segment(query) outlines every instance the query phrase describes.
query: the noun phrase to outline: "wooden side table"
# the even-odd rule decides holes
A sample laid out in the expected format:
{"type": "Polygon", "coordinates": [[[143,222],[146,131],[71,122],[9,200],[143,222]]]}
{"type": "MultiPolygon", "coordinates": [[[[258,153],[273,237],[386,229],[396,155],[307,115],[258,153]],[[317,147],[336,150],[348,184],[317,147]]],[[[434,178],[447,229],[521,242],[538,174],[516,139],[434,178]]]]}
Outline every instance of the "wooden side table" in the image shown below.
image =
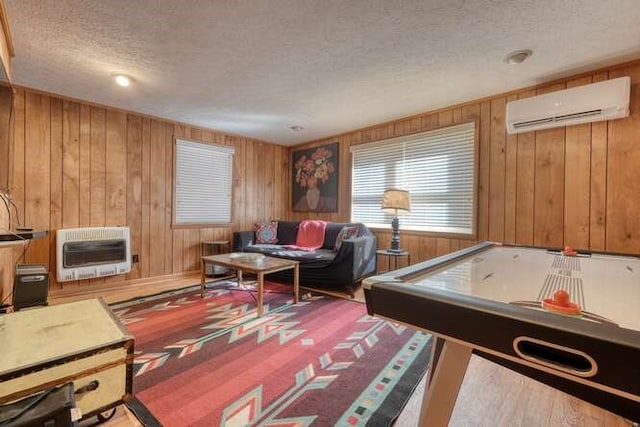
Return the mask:
{"type": "MultiPolygon", "coordinates": [[[[398,259],[402,257],[407,257],[407,265],[411,265],[410,258],[410,252],[402,250],[401,252],[392,251],[385,249],[375,251],[377,259],[380,256],[387,257],[388,261],[388,270],[384,271],[377,271],[377,275],[383,273],[387,271],[398,270],[398,259]],[[393,269],[391,268],[393,264],[393,269]]],[[[378,264],[376,262],[376,267],[378,264]]]]}
{"type": "MultiPolygon", "coordinates": [[[[202,256],[215,255],[229,253],[231,250],[230,242],[225,240],[218,240],[214,241],[205,241],[201,242],[202,248],[202,256]]],[[[225,274],[228,270],[223,267],[218,267],[218,273],[217,273],[214,265],[208,264],[204,275],[211,276],[215,276],[216,274],[225,274]]]]}

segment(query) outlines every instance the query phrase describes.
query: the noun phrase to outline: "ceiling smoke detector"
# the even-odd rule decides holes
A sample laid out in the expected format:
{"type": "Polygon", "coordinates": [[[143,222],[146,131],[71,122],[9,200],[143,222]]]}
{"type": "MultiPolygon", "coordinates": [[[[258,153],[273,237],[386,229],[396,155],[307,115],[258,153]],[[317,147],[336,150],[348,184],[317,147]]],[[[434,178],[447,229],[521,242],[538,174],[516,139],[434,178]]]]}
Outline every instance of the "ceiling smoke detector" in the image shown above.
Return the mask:
{"type": "Polygon", "coordinates": [[[303,127],[298,125],[294,125],[289,127],[290,129],[296,132],[301,131],[305,128],[303,127]]]}
{"type": "Polygon", "coordinates": [[[517,64],[519,64],[523,62],[533,54],[532,50],[520,50],[512,52],[506,56],[505,61],[507,63],[512,65],[517,64]]]}

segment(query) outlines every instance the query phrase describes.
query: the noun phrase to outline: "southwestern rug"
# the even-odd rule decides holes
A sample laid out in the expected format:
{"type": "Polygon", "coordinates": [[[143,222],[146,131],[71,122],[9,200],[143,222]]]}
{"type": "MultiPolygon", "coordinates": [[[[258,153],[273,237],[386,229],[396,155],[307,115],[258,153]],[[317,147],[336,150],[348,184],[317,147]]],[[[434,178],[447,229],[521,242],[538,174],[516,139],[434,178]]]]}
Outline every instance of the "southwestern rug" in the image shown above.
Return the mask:
{"type": "Polygon", "coordinates": [[[135,396],[164,426],[245,426],[249,425],[270,426],[391,426],[427,368],[432,341],[429,335],[399,324],[368,316],[364,304],[314,293],[304,295],[300,303],[293,305],[290,288],[270,282],[266,284],[264,317],[256,318],[254,298],[250,292],[225,289],[231,282],[208,288],[204,299],[199,298],[199,286],[115,305],[111,308],[121,318],[135,338],[134,385],[135,396]]]}

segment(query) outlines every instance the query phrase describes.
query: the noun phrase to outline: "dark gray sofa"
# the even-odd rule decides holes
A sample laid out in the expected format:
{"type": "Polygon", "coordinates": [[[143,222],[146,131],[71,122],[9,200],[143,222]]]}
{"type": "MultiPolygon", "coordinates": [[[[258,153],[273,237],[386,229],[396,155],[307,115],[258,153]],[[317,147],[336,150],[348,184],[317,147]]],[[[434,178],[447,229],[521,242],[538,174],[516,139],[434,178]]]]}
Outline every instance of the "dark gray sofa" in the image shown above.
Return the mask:
{"type": "MultiPolygon", "coordinates": [[[[295,244],[298,228],[300,221],[278,221],[277,236],[278,240],[277,244],[255,244],[255,231],[247,231],[233,232],[233,243],[234,251],[260,253],[269,256],[296,260],[300,261],[300,284],[314,287],[344,289],[353,297],[355,288],[363,278],[374,273],[376,269],[376,254],[377,242],[376,237],[364,224],[328,223],[325,232],[324,244],[321,248],[314,251],[306,251],[291,249],[285,246],[295,244]],[[339,250],[334,252],[336,239],[342,228],[348,225],[358,227],[358,237],[344,240],[339,250]]],[[[287,270],[267,275],[268,279],[280,282],[293,283],[293,270],[287,270]]]]}

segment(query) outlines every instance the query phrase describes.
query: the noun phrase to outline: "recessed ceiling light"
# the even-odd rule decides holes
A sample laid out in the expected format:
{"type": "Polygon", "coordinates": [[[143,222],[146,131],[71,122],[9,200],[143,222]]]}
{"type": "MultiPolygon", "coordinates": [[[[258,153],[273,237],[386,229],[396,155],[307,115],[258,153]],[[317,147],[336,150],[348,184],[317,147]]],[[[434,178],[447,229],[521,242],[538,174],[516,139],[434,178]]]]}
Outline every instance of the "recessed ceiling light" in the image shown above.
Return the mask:
{"type": "Polygon", "coordinates": [[[304,127],[298,125],[294,125],[289,127],[290,129],[297,132],[300,131],[304,130],[304,127]]]}
{"type": "Polygon", "coordinates": [[[119,74],[114,76],[114,78],[117,84],[122,87],[129,87],[133,80],[131,77],[125,75],[119,74]]]}
{"type": "Polygon", "coordinates": [[[533,54],[532,50],[520,50],[512,52],[506,56],[505,61],[509,64],[513,65],[515,64],[519,64],[523,62],[533,54]]]}

